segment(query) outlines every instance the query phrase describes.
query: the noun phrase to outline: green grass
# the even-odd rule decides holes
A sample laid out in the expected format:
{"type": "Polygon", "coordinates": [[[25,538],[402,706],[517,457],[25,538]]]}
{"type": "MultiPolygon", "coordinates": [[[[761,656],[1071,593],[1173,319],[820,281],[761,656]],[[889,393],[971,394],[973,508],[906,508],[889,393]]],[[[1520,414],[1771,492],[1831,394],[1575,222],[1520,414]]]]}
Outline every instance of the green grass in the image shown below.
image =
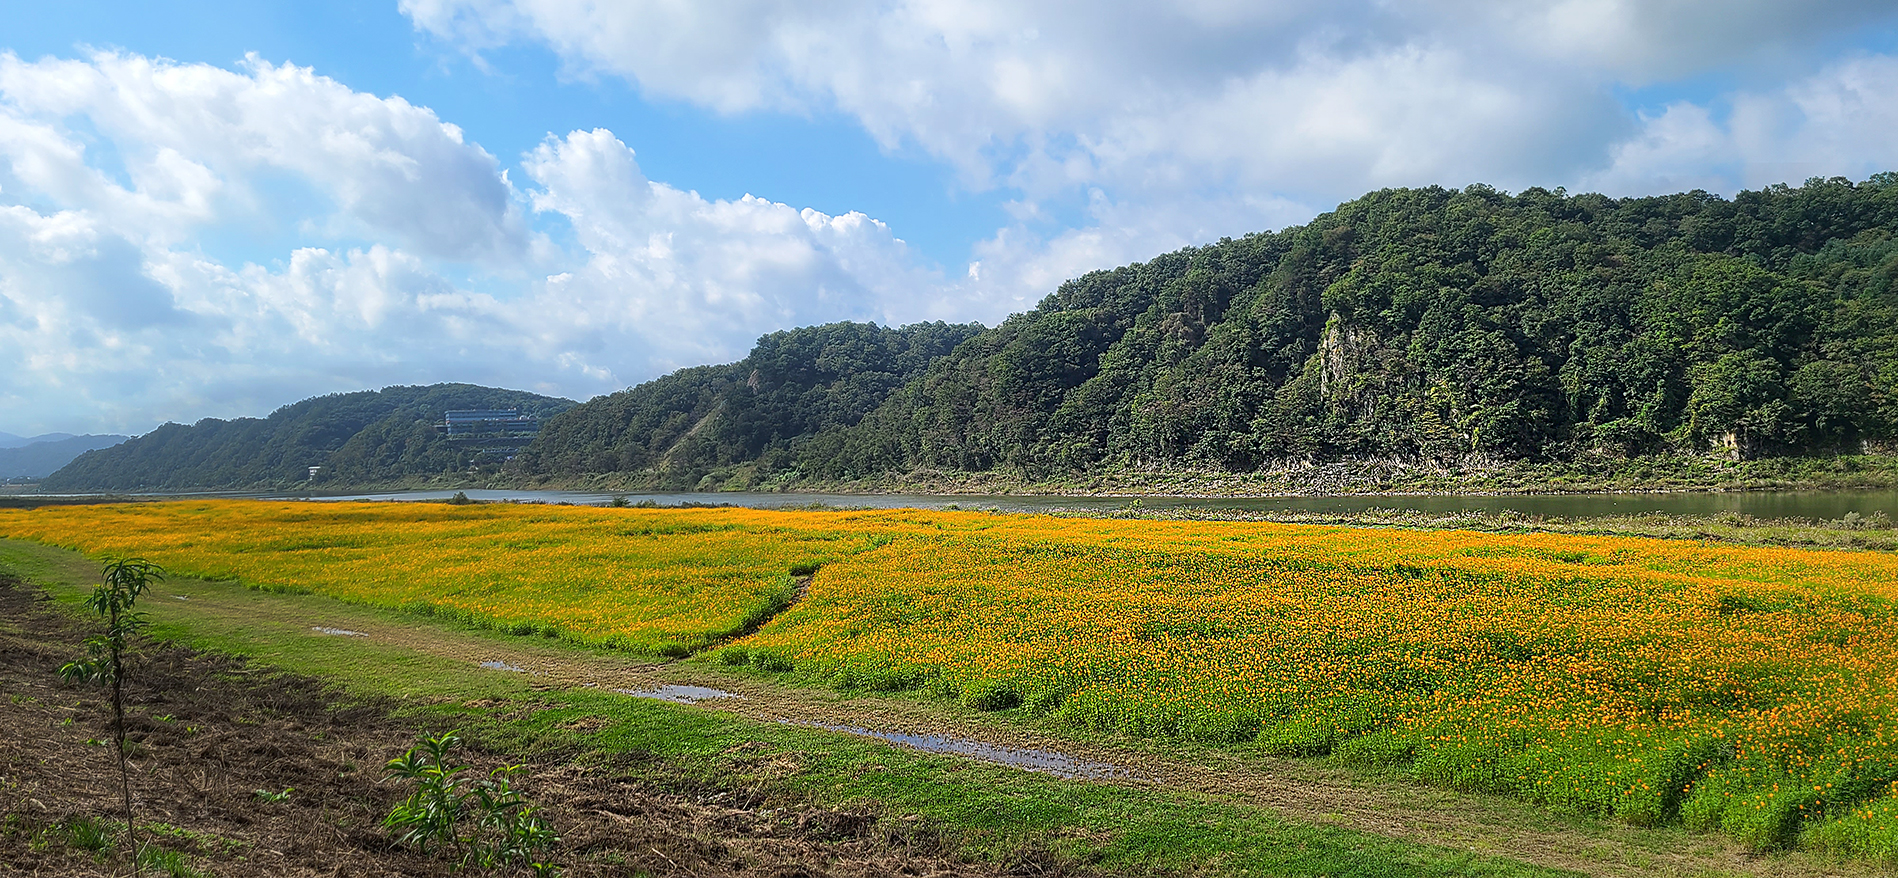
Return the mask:
{"type": "Polygon", "coordinates": [[[1721,544],[1898,552],[1898,525],[1883,513],[1832,520],[1766,519],[1735,513],[1706,516],[1654,514],[1587,517],[1545,516],[1512,511],[1429,512],[1397,508],[1363,510],[1355,512],[1130,507],[1112,511],[1060,510],[1050,514],[1080,518],[1128,518],[1152,520],[1258,521],[1281,523],[1438,530],[1470,530],[1497,533],[1548,533],[1593,536],[1630,536],[1721,544]]]}
{"type": "MultiPolygon", "coordinates": [[[[537,693],[519,676],[481,672],[465,663],[404,653],[352,638],[319,638],[278,619],[300,615],[335,620],[395,620],[397,616],[314,596],[263,594],[230,584],[171,579],[146,596],[156,634],[194,647],[230,652],[291,672],[325,677],[357,695],[402,697],[417,724],[438,730],[457,726],[478,743],[510,753],[578,753],[574,758],[624,765],[630,755],[644,779],[661,786],[747,788],[777,803],[856,808],[901,822],[937,828],[959,854],[1005,864],[1047,850],[1072,863],[1089,863],[1108,871],[1160,870],[1222,875],[1343,876],[1549,876],[1570,874],[1493,856],[1285,819],[1269,811],[1186,791],[1068,781],[949,757],[907,752],[854,737],[583,690],[537,693]],[[187,597],[212,594],[230,600],[269,602],[263,621],[240,614],[199,615],[187,597]],[[757,768],[757,751],[796,758],[798,770],[786,775],[757,768]],[[570,721],[587,717],[592,731],[575,730],[570,721]]],[[[70,552],[21,541],[0,540],[0,568],[42,585],[62,602],[74,603],[96,575],[96,563],[70,552]]]]}
{"type": "Polygon", "coordinates": [[[646,703],[596,693],[574,692],[554,696],[523,721],[474,727],[491,741],[521,745],[579,745],[591,753],[650,753],[664,775],[770,788],[813,803],[863,810],[897,819],[913,815],[950,831],[963,854],[1002,863],[1039,848],[1111,871],[1146,869],[1188,872],[1211,866],[1216,875],[1567,875],[1484,855],[1404,842],[1342,828],[1290,822],[1261,811],[1184,793],[1062,780],[945,756],[917,755],[832,733],[753,722],[701,710],[646,703]],[[800,760],[800,770],[789,778],[774,779],[747,766],[762,756],[789,755],[800,760]],[[610,723],[597,733],[563,732],[561,725],[583,717],[605,717],[610,723]],[[742,748],[743,761],[727,755],[742,748]]]}

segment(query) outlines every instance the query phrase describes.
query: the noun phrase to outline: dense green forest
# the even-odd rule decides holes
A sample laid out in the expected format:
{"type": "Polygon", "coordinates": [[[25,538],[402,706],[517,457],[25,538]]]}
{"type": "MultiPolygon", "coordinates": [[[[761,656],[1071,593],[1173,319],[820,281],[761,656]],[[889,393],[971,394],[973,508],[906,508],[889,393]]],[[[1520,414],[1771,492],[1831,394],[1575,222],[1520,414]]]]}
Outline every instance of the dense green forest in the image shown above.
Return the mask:
{"type": "Polygon", "coordinates": [[[1379,190],[1297,227],[1187,249],[1067,281],[1032,310],[993,328],[933,323],[894,328],[844,322],[769,334],[739,363],[691,368],[583,404],[467,385],[404,387],[310,399],[259,418],[167,426],[118,447],[86,453],[42,483],[50,491],[281,487],[302,482],[311,465],[334,487],[459,477],[473,469],[515,481],[677,489],[823,484],[902,473],[1005,474],[1025,482],[1133,472],[1243,473],[1340,461],[1463,469],[1602,460],[1812,458],[1885,446],[1898,429],[1898,173],[1855,182],[1835,178],[1741,193],[1730,200],[1700,192],[1628,200],[1534,189],[1513,196],[1486,187],[1379,190]],[[449,408],[519,408],[546,420],[540,437],[507,464],[437,436],[432,425],[449,408]]]}
{"type": "Polygon", "coordinates": [[[278,488],[308,483],[308,466],[324,467],[316,484],[359,485],[466,474],[471,467],[493,470],[503,461],[484,458],[476,446],[446,441],[433,428],[449,409],[515,409],[546,419],[575,405],[571,400],[457,383],[327,395],[284,406],[266,418],[206,419],[189,426],[169,424],[117,446],[83,454],[42,482],[40,490],[52,492],[278,488]]]}
{"type": "Polygon", "coordinates": [[[959,345],[982,331],[981,325],[917,324],[897,329],[857,323],[839,323],[772,333],[761,338],[748,357],[734,364],[690,368],[584,404],[548,420],[539,438],[510,467],[516,472],[545,478],[604,473],[641,474],[652,486],[673,489],[697,488],[706,474],[720,468],[763,461],[765,468],[783,472],[788,456],[810,438],[853,428],[896,390],[916,379],[959,345]]]}
{"type": "Polygon", "coordinates": [[[848,479],[917,469],[1018,473],[1030,478],[1134,468],[1246,472],[1291,461],[1394,459],[1456,466],[1668,453],[1744,458],[1850,452],[1893,437],[1898,416],[1898,175],[1885,173],[1860,183],[1835,178],[1741,193],[1729,201],[1703,192],[1625,199],[1533,189],[1512,196],[1487,187],[1396,189],[1374,192],[1300,226],[1192,248],[1068,281],[1032,310],[985,331],[936,324],[892,330],[844,323],[768,335],[743,363],[689,369],[577,407],[551,421],[541,441],[513,464],[518,475],[543,479],[608,475],[673,489],[707,485],[704,476],[746,470],[746,483],[848,479]]]}

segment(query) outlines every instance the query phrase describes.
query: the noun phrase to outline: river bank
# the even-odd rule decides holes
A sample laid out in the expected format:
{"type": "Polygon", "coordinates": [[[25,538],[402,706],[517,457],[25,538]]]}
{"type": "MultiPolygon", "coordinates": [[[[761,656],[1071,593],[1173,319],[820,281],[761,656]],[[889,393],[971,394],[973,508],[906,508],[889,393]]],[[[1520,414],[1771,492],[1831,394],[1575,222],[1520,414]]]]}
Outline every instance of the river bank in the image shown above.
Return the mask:
{"type": "MultiPolygon", "coordinates": [[[[1244,473],[1188,469],[1130,468],[1064,473],[1006,469],[984,472],[923,469],[851,479],[809,478],[796,473],[763,473],[751,465],[708,471],[689,487],[692,492],[787,492],[840,494],[1035,495],[1110,497],[1210,497],[1723,492],[1898,488],[1898,454],[1865,454],[1818,457],[1787,457],[1737,461],[1698,455],[1582,459],[1550,462],[1482,461],[1453,465],[1390,459],[1367,459],[1321,462],[1289,462],[1244,473]]],[[[676,473],[648,472],[528,477],[502,475],[479,487],[588,491],[659,491],[680,483],[676,473]]]]}
{"type": "MultiPolygon", "coordinates": [[[[792,472],[765,473],[753,465],[715,469],[694,479],[663,471],[530,476],[519,472],[453,473],[372,481],[298,480],[166,489],[164,494],[294,494],[327,495],[472,490],[565,492],[587,494],[714,494],[941,495],[1124,498],[1392,497],[1502,495],[1723,493],[1778,491],[1856,491],[1898,488],[1898,453],[1813,457],[1786,457],[1739,461],[1696,455],[1584,459],[1546,462],[1480,461],[1455,465],[1385,459],[1285,463],[1244,474],[1211,470],[1119,468],[1094,472],[1035,472],[1013,468],[981,472],[923,469],[851,479],[815,478],[792,472]]],[[[142,491],[113,488],[112,493],[137,496],[142,491]]],[[[29,489],[0,495],[35,497],[29,489]]]]}

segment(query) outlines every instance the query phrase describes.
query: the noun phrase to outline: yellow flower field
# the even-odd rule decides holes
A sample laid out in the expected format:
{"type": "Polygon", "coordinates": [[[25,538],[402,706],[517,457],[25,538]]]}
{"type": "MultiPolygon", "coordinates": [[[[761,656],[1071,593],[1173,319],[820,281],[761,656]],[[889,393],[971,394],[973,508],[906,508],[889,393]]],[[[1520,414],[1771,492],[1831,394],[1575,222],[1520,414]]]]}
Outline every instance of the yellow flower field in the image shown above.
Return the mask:
{"type": "Polygon", "coordinates": [[[0,534],[35,539],[100,555],[143,555],[178,575],[237,580],[259,588],[311,591],[365,604],[418,609],[525,633],[536,632],[652,653],[683,654],[733,635],[770,615],[792,597],[789,570],[863,550],[872,536],[798,524],[797,518],[767,511],[718,517],[552,506],[203,501],[0,511],[0,534]]]}
{"type": "Polygon", "coordinates": [[[174,570],[393,606],[420,603],[520,630],[554,626],[567,637],[652,652],[716,647],[717,659],[843,688],[916,689],[1065,726],[1151,738],[1190,737],[1258,751],[1400,766],[1435,784],[1505,793],[1580,812],[1721,829],[1762,848],[1803,843],[1877,857],[1898,855],[1898,632],[1898,557],[1882,554],[1713,546],[1630,538],[1428,532],[1273,524],[1088,520],[956,512],[795,512],[208,501],[0,512],[0,532],[105,554],[142,554],[174,570]],[[791,568],[821,564],[806,596],[753,634],[727,643],[788,601],[791,568]]]}

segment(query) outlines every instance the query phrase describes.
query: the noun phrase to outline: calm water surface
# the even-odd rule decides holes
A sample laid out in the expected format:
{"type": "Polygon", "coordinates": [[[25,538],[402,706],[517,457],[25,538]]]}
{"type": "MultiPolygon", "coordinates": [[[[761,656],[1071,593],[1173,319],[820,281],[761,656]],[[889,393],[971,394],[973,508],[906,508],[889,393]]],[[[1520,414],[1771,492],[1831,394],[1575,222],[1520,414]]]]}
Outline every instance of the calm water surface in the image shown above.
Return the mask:
{"type": "MultiPolygon", "coordinates": [[[[1898,519],[1898,490],[1845,492],[1753,492],[1653,494],[1474,495],[1292,497],[1138,498],[1142,509],[1275,510],[1348,513],[1372,509],[1402,509],[1434,513],[1515,511],[1527,514],[1571,518],[1659,513],[1709,516],[1733,512],[1763,518],[1838,519],[1854,512],[1867,516],[1879,511],[1898,519]]],[[[1102,511],[1126,507],[1133,498],[1005,495],[931,495],[915,494],[849,495],[806,493],[611,493],[526,490],[467,490],[473,500],[604,505],[619,496],[634,504],[649,501],[666,506],[686,503],[719,504],[756,508],[780,508],[819,505],[862,508],[989,509],[1007,512],[1044,512],[1059,509],[1102,511]]],[[[383,493],[332,495],[270,495],[282,499],[401,501],[446,500],[455,491],[408,491],[383,493]]]]}

